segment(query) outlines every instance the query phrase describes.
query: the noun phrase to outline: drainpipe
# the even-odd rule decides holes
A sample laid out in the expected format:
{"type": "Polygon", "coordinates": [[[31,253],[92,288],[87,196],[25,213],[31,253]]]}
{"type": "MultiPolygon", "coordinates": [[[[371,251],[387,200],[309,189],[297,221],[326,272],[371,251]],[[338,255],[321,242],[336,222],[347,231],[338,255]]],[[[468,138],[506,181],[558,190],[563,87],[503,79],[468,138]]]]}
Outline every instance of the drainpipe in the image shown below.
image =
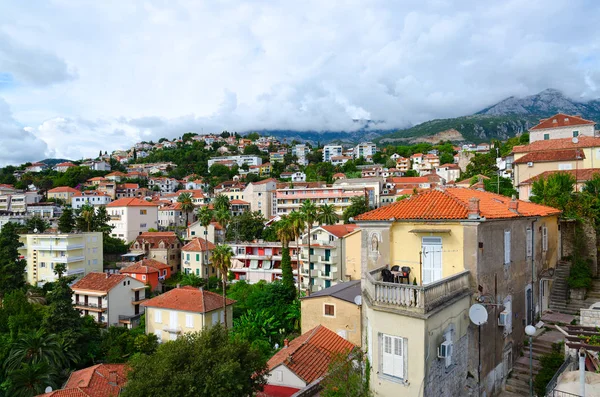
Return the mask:
{"type": "MultiPolygon", "coordinates": [[[[535,320],[534,317],[535,313],[534,312],[534,306],[535,290],[534,286],[535,264],[535,249],[534,251],[535,243],[535,232],[534,225],[536,221],[537,223],[537,218],[532,221],[531,226],[532,234],[532,238],[531,245],[532,243],[531,251],[532,255],[531,256],[531,284],[532,290],[531,297],[532,295],[531,304],[530,308],[532,317],[532,325],[535,320]]],[[[539,287],[538,290],[539,292],[539,287]]]]}
{"type": "Polygon", "coordinates": [[[580,386],[580,390],[579,395],[581,396],[585,396],[585,362],[586,354],[584,349],[580,347],[579,354],[579,364],[580,386]]]}

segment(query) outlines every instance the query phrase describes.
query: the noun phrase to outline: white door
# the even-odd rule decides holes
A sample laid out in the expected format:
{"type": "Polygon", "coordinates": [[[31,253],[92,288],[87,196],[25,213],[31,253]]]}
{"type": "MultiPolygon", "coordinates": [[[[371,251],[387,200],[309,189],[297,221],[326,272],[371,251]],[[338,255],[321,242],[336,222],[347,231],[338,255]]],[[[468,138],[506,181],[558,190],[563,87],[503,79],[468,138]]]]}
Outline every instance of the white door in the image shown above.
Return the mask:
{"type": "Polygon", "coordinates": [[[423,279],[423,284],[428,284],[436,281],[442,278],[442,237],[422,237],[422,257],[423,279]]]}

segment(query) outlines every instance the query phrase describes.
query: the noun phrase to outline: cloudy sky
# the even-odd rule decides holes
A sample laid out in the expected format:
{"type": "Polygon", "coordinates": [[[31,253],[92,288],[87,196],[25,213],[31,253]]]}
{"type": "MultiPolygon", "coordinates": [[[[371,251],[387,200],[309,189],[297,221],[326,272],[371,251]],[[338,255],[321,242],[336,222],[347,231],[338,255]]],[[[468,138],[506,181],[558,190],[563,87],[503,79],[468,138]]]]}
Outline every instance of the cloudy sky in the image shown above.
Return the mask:
{"type": "Polygon", "coordinates": [[[303,1],[167,0],[161,1],[3,0],[0,15],[0,165],[41,159],[49,156],[73,159],[96,155],[99,151],[130,147],[135,141],[179,136],[186,131],[213,132],[270,128],[330,130],[351,130],[353,117],[384,120],[389,128],[407,126],[434,118],[469,114],[510,95],[525,96],[553,86],[571,97],[586,99],[600,97],[600,34],[596,24],[600,17],[600,8],[595,0],[501,0],[303,1]]]}

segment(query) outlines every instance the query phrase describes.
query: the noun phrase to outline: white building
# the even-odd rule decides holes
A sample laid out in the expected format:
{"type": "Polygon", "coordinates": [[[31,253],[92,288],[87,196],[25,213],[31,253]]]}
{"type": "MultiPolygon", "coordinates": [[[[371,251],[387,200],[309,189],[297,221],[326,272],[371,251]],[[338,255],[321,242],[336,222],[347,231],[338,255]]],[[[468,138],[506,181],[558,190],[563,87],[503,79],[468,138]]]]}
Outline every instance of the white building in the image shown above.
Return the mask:
{"type": "Polygon", "coordinates": [[[358,144],[354,149],[354,158],[357,159],[361,157],[365,159],[372,159],[372,156],[377,152],[377,148],[375,144],[372,142],[365,142],[358,144]]]}
{"type": "Polygon", "coordinates": [[[99,161],[88,161],[83,163],[82,166],[86,166],[92,170],[99,171],[108,171],[112,170],[110,164],[105,161],[101,160],[99,161]]]}
{"type": "Polygon", "coordinates": [[[100,191],[92,190],[75,193],[71,199],[71,205],[74,210],[78,210],[85,205],[91,205],[95,207],[108,205],[112,200],[111,196],[100,191]]]}
{"type": "Polygon", "coordinates": [[[541,140],[545,140],[565,138],[572,138],[582,136],[595,137],[595,121],[586,120],[578,116],[568,115],[561,113],[559,113],[549,118],[540,120],[539,124],[529,129],[530,143],[541,140]]]}
{"type": "Polygon", "coordinates": [[[460,169],[457,164],[451,163],[453,164],[445,164],[435,167],[436,173],[441,177],[447,182],[454,181],[458,181],[460,176],[460,169]]]}
{"type": "Polygon", "coordinates": [[[108,223],[113,227],[112,236],[128,242],[135,240],[138,235],[152,228],[158,229],[158,205],[154,203],[136,198],[123,198],[112,202],[106,206],[111,219],[108,223]]]}
{"type": "Polygon", "coordinates": [[[341,156],[343,155],[343,149],[341,145],[325,145],[323,148],[323,161],[326,162],[331,162],[332,158],[332,157],[341,156]]]}
{"type": "Polygon", "coordinates": [[[308,163],[307,157],[310,152],[310,148],[305,144],[296,144],[292,149],[292,156],[296,156],[297,158],[297,164],[304,166],[306,166],[308,163]]]}
{"type": "Polygon", "coordinates": [[[250,183],[247,185],[243,192],[243,199],[250,204],[250,210],[253,212],[259,212],[264,215],[267,219],[271,216],[275,215],[275,211],[273,205],[273,195],[277,187],[277,183],[275,179],[271,178],[262,181],[250,183]]]}
{"type": "Polygon", "coordinates": [[[180,182],[176,178],[160,177],[152,177],[154,178],[149,178],[148,185],[151,190],[157,190],[154,188],[159,188],[161,193],[172,193],[176,191],[178,186],[180,182]]]}
{"type": "Polygon", "coordinates": [[[143,311],[139,306],[145,299],[145,284],[131,277],[121,274],[111,274],[99,272],[94,272],[88,274],[72,286],[73,294],[72,298],[74,307],[79,310],[82,315],[91,315],[101,326],[122,326],[131,327],[137,324],[143,311]]]}
{"type": "Polygon", "coordinates": [[[345,164],[346,163],[350,160],[352,160],[352,157],[348,156],[332,156],[329,161],[330,161],[332,165],[336,166],[345,164]]]}
{"type": "Polygon", "coordinates": [[[260,157],[251,155],[236,155],[234,156],[230,156],[214,157],[208,160],[208,167],[210,168],[213,164],[217,163],[226,162],[235,162],[240,168],[244,164],[251,166],[262,165],[262,160],[260,157]]]}

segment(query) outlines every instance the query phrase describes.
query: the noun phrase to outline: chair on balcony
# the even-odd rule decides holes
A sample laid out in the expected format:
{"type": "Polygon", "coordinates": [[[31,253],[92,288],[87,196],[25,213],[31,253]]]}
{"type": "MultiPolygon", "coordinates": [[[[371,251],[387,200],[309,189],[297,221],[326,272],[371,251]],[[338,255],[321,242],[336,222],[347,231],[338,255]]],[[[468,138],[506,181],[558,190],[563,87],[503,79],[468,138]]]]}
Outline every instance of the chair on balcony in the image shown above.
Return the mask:
{"type": "Polygon", "coordinates": [[[394,276],[390,270],[386,269],[382,269],[381,272],[382,280],[385,282],[389,282],[393,283],[394,281],[394,276]]]}
{"type": "Polygon", "coordinates": [[[397,265],[395,265],[390,269],[393,273],[395,271],[399,271],[400,269],[401,268],[397,265]]]}

